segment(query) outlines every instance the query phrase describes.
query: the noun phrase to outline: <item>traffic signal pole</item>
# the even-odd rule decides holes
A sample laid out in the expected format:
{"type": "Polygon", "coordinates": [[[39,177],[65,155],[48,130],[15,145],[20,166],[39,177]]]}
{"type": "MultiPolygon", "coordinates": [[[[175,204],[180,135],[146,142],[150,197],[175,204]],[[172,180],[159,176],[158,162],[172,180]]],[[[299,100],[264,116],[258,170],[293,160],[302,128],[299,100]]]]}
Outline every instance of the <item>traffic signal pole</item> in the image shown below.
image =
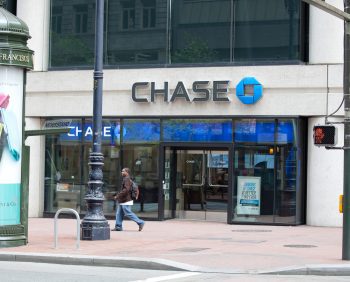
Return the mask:
{"type": "MultiPolygon", "coordinates": [[[[343,233],[342,256],[342,260],[350,260],[350,170],[350,103],[350,76],[349,78],[350,72],[349,73],[350,63],[350,21],[344,21],[344,68],[343,79],[344,101],[344,167],[343,206],[343,233]]],[[[344,12],[350,14],[350,0],[344,0],[344,12]]]]}
{"type": "Polygon", "coordinates": [[[344,11],[342,11],[333,6],[328,4],[324,1],[318,0],[302,0],[302,1],[321,9],[326,12],[344,20],[344,64],[343,81],[344,115],[344,166],[343,189],[343,214],[342,259],[345,260],[350,260],[350,88],[350,17],[350,0],[344,0],[344,11]]]}

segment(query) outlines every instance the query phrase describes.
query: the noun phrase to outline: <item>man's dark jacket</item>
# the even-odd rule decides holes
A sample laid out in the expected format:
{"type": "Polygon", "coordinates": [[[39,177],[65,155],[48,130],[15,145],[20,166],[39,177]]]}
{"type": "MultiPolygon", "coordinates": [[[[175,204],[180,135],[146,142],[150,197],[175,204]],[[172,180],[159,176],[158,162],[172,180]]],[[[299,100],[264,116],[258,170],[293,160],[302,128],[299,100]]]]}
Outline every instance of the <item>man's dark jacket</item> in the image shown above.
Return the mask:
{"type": "Polygon", "coordinates": [[[125,176],[127,177],[123,177],[122,185],[121,186],[121,190],[117,193],[116,198],[116,199],[118,202],[119,203],[124,203],[132,200],[130,191],[132,186],[132,182],[129,176],[125,176]]]}

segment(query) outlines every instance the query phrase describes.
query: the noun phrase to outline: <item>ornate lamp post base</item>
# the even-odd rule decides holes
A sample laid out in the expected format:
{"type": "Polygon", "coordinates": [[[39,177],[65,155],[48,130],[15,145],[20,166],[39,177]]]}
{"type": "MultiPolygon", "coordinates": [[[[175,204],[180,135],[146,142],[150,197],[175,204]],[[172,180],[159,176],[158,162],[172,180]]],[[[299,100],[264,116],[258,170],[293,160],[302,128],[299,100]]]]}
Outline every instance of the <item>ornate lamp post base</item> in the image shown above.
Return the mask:
{"type": "Polygon", "coordinates": [[[81,239],[84,240],[109,240],[110,238],[110,228],[108,222],[86,222],[86,221],[81,224],[81,232],[82,230],[81,239]]]}
{"type": "Polygon", "coordinates": [[[103,212],[103,206],[104,196],[102,192],[103,181],[102,183],[103,175],[102,169],[103,165],[103,160],[104,158],[102,153],[92,152],[89,157],[90,162],[89,163],[90,169],[88,186],[88,190],[85,198],[87,205],[87,212],[81,224],[81,240],[106,240],[110,239],[110,228],[108,222],[105,218],[103,212]]]}

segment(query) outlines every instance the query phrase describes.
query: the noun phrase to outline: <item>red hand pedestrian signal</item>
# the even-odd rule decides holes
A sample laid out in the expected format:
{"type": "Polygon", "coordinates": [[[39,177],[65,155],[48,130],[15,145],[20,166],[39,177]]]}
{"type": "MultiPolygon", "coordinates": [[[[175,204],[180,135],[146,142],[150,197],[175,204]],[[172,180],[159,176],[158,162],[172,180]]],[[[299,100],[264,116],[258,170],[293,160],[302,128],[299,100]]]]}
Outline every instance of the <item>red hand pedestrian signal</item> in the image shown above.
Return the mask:
{"type": "Polygon", "coordinates": [[[336,145],[336,130],[335,126],[331,125],[318,125],[313,127],[313,133],[314,145],[321,146],[332,146],[336,145]]]}
{"type": "Polygon", "coordinates": [[[324,129],[319,127],[315,129],[314,133],[315,143],[318,144],[322,144],[325,134],[324,133],[324,129]]]}

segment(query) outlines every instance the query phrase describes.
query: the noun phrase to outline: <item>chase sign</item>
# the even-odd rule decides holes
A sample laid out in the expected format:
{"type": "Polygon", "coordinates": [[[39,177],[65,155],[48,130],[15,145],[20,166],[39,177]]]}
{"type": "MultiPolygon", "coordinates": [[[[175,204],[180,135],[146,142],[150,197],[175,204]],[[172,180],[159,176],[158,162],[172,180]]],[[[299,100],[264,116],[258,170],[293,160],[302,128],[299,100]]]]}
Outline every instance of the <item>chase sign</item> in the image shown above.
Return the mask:
{"type": "MultiPolygon", "coordinates": [[[[156,82],[137,82],[132,85],[132,101],[139,103],[155,103],[158,97],[165,102],[172,103],[181,100],[191,103],[192,102],[207,102],[211,101],[216,102],[230,102],[229,94],[230,94],[229,80],[210,81],[204,80],[192,82],[192,87],[188,88],[183,81],[178,81],[174,89],[170,89],[168,81],[162,83],[163,85],[156,87],[156,82]]],[[[253,77],[245,77],[236,85],[236,95],[241,102],[245,104],[255,104],[262,96],[262,85],[253,77]]]]}
{"type": "Polygon", "coordinates": [[[237,84],[236,89],[236,95],[240,101],[244,104],[253,104],[255,103],[262,97],[263,89],[262,85],[253,77],[245,77],[237,84]]]}

